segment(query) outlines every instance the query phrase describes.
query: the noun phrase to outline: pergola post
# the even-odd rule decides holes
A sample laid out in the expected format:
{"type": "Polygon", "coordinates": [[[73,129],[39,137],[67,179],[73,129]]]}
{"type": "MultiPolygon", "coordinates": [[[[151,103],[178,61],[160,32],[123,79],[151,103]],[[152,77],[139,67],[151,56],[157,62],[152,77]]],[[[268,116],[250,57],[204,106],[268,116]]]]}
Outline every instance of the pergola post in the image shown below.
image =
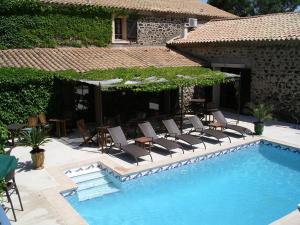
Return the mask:
{"type": "Polygon", "coordinates": [[[236,82],[238,82],[238,107],[237,112],[238,110],[237,114],[238,112],[238,118],[237,122],[238,124],[240,120],[241,104],[241,74],[240,72],[240,77],[238,78],[236,82]]]}
{"type": "Polygon", "coordinates": [[[101,87],[100,85],[98,86],[94,86],[94,92],[95,114],[95,118],[97,125],[103,126],[103,107],[102,96],[101,87]]]}
{"type": "Polygon", "coordinates": [[[183,91],[183,86],[181,86],[180,89],[181,100],[180,113],[181,114],[180,117],[181,117],[180,120],[180,127],[182,133],[183,131],[183,111],[184,101],[183,96],[184,98],[183,91]]]}

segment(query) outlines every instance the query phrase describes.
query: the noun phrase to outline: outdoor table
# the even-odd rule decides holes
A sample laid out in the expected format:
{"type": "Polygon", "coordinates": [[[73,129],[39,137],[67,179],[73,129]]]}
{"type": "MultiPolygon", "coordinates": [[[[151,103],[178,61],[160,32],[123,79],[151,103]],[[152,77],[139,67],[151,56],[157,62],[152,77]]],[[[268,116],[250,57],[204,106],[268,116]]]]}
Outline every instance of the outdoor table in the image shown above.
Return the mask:
{"type": "Polygon", "coordinates": [[[149,151],[151,150],[151,146],[153,142],[152,138],[148,137],[141,137],[137,138],[134,140],[137,145],[145,149],[147,149],[147,145],[149,147],[149,151]]]}
{"type": "Polygon", "coordinates": [[[101,147],[101,148],[103,152],[104,146],[106,146],[108,142],[108,134],[109,134],[107,129],[111,126],[98,126],[97,128],[96,126],[97,134],[97,138],[98,146],[101,147]]]}
{"type": "Polygon", "coordinates": [[[222,131],[223,127],[225,126],[217,122],[212,122],[214,123],[209,123],[208,126],[213,128],[213,129],[217,130],[217,128],[221,128],[222,131]]]}
{"type": "Polygon", "coordinates": [[[67,119],[60,119],[54,118],[56,119],[49,119],[49,122],[55,122],[56,126],[56,134],[59,139],[62,136],[66,136],[66,123],[67,119]]]}
{"type": "Polygon", "coordinates": [[[16,169],[17,165],[17,161],[15,157],[13,156],[12,156],[1,154],[0,157],[0,179],[1,179],[5,178],[8,174],[16,169]]]}
{"type": "Polygon", "coordinates": [[[21,131],[26,125],[24,124],[9,124],[7,127],[8,131],[9,131],[12,142],[11,143],[12,146],[15,146],[14,140],[15,136],[19,136],[19,135],[21,131]]]}

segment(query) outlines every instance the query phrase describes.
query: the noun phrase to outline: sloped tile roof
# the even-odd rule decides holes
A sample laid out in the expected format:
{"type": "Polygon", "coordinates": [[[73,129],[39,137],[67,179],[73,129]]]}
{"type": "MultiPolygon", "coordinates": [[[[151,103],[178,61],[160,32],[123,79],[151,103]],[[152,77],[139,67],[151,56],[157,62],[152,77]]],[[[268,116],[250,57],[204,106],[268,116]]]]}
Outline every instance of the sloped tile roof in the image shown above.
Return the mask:
{"type": "Polygon", "coordinates": [[[99,69],[119,68],[140,67],[150,67],[148,66],[163,67],[190,66],[200,66],[199,61],[187,57],[165,47],[130,47],[126,48],[46,48],[22,49],[0,50],[0,67],[27,67],[40,69],[49,71],[74,70],[78,72],[82,72],[99,69]]]}
{"type": "Polygon", "coordinates": [[[219,9],[208,4],[202,3],[197,0],[42,0],[43,2],[50,3],[70,5],[91,5],[107,7],[114,8],[126,9],[130,10],[147,11],[171,13],[189,14],[193,15],[214,17],[221,18],[232,18],[237,16],[219,9]]]}
{"type": "Polygon", "coordinates": [[[262,16],[248,17],[235,19],[217,20],[213,20],[205,24],[201,25],[193,31],[188,34],[187,38],[175,39],[171,40],[168,44],[179,44],[202,43],[228,42],[243,41],[271,41],[294,40],[300,40],[300,13],[279,13],[277,14],[271,14],[262,16]]]}

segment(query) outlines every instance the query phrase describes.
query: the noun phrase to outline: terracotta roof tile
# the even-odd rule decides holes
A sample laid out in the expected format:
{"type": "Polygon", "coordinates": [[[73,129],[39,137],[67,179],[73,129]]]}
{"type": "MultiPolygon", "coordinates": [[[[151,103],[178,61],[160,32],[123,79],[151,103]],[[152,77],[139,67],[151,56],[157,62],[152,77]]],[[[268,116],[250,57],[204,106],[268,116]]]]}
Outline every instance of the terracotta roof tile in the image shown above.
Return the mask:
{"type": "Polygon", "coordinates": [[[70,70],[70,69],[81,72],[98,69],[141,67],[146,67],[153,66],[158,67],[193,66],[200,66],[199,61],[187,57],[165,47],[130,47],[126,48],[46,48],[22,49],[0,50],[0,67],[27,67],[41,69],[51,71],[70,70]]]}
{"type": "Polygon", "coordinates": [[[219,9],[208,4],[202,3],[197,0],[42,0],[43,2],[50,3],[70,5],[91,5],[115,8],[143,11],[149,11],[170,13],[191,14],[191,15],[206,16],[222,18],[232,18],[237,16],[219,9]]]}
{"type": "Polygon", "coordinates": [[[205,43],[222,42],[245,41],[265,41],[288,40],[300,40],[300,13],[280,13],[278,14],[272,14],[261,16],[247,17],[235,19],[217,20],[213,20],[205,24],[201,25],[193,31],[189,32],[186,39],[173,39],[167,44],[205,43]]]}

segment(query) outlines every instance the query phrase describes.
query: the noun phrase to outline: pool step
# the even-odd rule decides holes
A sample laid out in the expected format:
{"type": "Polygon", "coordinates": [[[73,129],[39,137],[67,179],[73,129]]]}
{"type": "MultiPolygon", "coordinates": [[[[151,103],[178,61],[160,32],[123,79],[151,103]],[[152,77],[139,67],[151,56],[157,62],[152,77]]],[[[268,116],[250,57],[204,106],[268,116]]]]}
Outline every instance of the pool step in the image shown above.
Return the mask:
{"type": "Polygon", "coordinates": [[[103,177],[106,176],[102,171],[99,170],[94,172],[88,173],[87,173],[76,176],[71,177],[72,180],[77,184],[82,183],[80,182],[84,182],[88,180],[98,179],[103,177]]]}
{"type": "Polygon", "coordinates": [[[79,191],[92,188],[97,186],[101,186],[112,182],[106,179],[108,178],[104,177],[99,177],[101,178],[96,178],[80,182],[81,183],[77,183],[78,187],[78,191],[79,191]]]}
{"type": "Polygon", "coordinates": [[[115,187],[112,183],[108,183],[101,185],[92,187],[87,189],[79,190],[77,192],[78,197],[79,201],[83,201],[94,198],[103,196],[109,194],[121,191],[115,187]]]}
{"type": "Polygon", "coordinates": [[[83,201],[94,198],[99,197],[120,191],[119,189],[114,186],[114,185],[109,179],[104,171],[103,171],[99,168],[90,168],[92,169],[76,171],[76,173],[68,176],[77,184],[78,188],[77,189],[77,194],[79,201],[83,201]]]}

